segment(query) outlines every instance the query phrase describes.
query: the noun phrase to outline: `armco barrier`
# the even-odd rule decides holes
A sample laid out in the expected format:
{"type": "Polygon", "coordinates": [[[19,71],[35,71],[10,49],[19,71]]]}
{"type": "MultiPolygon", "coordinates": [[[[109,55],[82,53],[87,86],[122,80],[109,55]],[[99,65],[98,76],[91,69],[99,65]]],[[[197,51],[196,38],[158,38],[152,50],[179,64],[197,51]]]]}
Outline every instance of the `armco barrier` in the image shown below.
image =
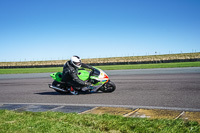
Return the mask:
{"type": "MultiPolygon", "coordinates": [[[[161,60],[147,61],[143,61],[127,62],[115,62],[99,63],[87,63],[90,65],[94,66],[109,65],[121,65],[136,64],[146,64],[161,63],[166,63],[181,62],[191,62],[200,61],[200,58],[195,58],[197,59],[183,59],[167,60],[161,60]]],[[[63,63],[62,65],[58,64],[56,65],[38,65],[22,66],[0,66],[0,69],[18,68],[38,68],[53,67],[63,67],[63,63]]]]}

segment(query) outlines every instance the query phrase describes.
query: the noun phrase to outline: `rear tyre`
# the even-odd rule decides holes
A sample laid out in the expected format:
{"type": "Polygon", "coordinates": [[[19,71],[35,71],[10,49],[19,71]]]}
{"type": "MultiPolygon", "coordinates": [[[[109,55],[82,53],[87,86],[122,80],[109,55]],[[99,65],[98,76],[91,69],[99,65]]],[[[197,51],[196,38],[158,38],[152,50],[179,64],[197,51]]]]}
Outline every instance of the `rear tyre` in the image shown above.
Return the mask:
{"type": "Polygon", "coordinates": [[[107,93],[111,93],[111,92],[115,91],[116,87],[116,85],[111,81],[107,82],[104,86],[102,86],[100,90],[103,92],[107,93]]]}
{"type": "MultiPolygon", "coordinates": [[[[52,86],[55,86],[59,88],[64,89],[60,86],[62,85],[57,81],[54,80],[52,84],[52,86]]],[[[55,91],[61,94],[66,94],[66,92],[61,91],[53,89],[55,90],[55,91]]]]}

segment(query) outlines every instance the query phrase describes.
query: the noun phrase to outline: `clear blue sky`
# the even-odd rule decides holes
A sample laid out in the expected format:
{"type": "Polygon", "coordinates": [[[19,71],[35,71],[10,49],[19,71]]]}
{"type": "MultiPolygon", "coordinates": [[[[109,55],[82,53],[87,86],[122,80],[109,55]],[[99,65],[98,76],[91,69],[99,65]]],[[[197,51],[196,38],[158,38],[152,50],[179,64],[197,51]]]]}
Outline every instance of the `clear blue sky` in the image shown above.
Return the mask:
{"type": "Polygon", "coordinates": [[[73,55],[78,55],[82,58],[111,57],[118,56],[130,56],[147,55],[162,54],[177,53],[200,52],[200,0],[0,0],[0,44],[1,48],[0,57],[0,61],[50,60],[53,59],[68,59],[73,55]]]}

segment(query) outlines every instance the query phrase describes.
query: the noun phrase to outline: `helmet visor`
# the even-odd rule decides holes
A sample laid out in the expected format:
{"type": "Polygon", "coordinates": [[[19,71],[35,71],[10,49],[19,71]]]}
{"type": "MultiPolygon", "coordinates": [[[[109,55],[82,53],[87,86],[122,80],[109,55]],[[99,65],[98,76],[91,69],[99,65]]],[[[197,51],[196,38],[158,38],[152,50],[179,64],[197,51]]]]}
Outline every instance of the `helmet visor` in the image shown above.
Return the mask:
{"type": "Polygon", "coordinates": [[[81,66],[81,62],[72,62],[77,66],[81,66]]]}

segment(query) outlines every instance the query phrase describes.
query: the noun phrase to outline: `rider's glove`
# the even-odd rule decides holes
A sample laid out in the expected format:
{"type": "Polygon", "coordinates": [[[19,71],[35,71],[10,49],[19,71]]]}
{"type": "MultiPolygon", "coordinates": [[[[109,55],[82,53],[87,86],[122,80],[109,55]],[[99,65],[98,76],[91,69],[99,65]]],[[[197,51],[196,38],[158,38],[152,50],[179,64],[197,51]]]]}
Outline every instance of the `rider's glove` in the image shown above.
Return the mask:
{"type": "Polygon", "coordinates": [[[92,71],[90,72],[94,73],[95,69],[96,68],[92,68],[92,71]]]}

